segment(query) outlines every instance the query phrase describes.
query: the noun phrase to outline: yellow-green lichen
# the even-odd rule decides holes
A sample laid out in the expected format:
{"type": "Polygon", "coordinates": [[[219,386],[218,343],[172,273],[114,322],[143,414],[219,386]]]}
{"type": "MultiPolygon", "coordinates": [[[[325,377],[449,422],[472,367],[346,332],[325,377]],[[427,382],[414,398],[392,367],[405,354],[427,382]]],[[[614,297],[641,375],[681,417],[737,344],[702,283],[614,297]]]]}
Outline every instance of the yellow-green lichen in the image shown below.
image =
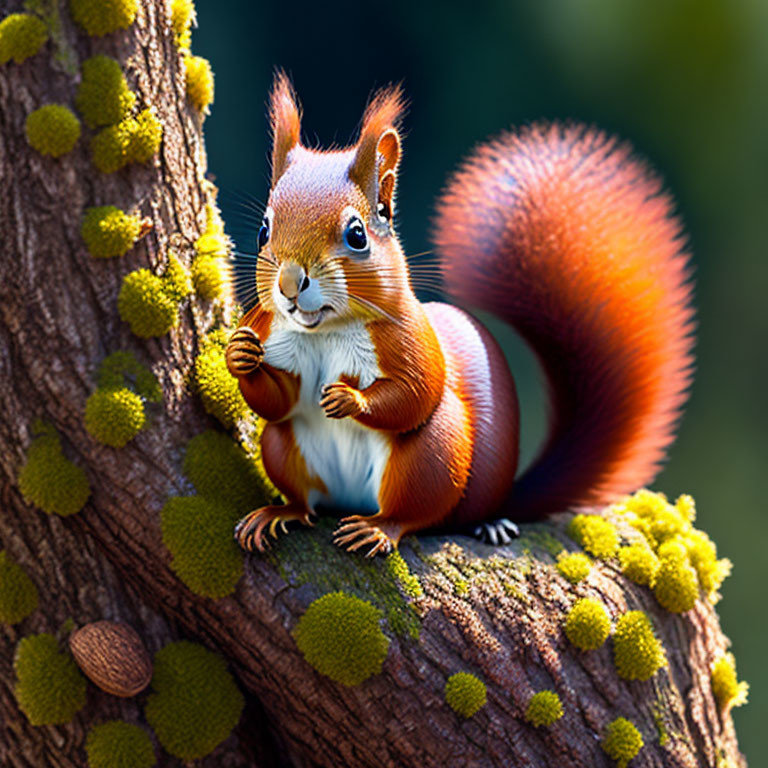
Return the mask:
{"type": "Polygon", "coordinates": [[[99,442],[112,447],[119,448],[123,447],[138,434],[145,425],[146,419],[143,400],[140,396],[126,387],[106,388],[98,388],[87,398],[85,412],[85,426],[90,435],[99,442]]]}
{"type": "Polygon", "coordinates": [[[226,427],[231,427],[238,421],[248,415],[249,409],[241,393],[237,379],[230,375],[226,366],[225,355],[227,331],[215,331],[207,336],[200,344],[200,350],[195,362],[194,373],[196,387],[206,411],[215,417],[226,427]]]}
{"type": "Polygon", "coordinates": [[[162,124],[152,108],[147,108],[138,113],[130,123],[130,139],[127,150],[127,156],[128,162],[139,163],[148,163],[160,148],[163,132],[162,124]]]}
{"type": "Polygon", "coordinates": [[[39,108],[28,115],[25,125],[25,129],[28,142],[32,148],[44,155],[57,158],[71,151],[77,143],[81,133],[80,121],[68,107],[58,104],[50,104],[39,108]]]}
{"type": "Polygon", "coordinates": [[[300,619],[293,633],[298,647],[307,662],[317,671],[346,686],[359,685],[370,677],[380,672],[388,651],[389,641],[382,631],[380,625],[382,612],[370,603],[343,592],[335,592],[323,596],[312,602],[300,619]]]}
{"type": "Polygon", "coordinates": [[[699,594],[699,585],[695,569],[691,566],[684,546],[675,541],[669,541],[659,547],[660,566],[658,571],[654,588],[654,593],[659,604],[670,612],[681,613],[688,611],[694,606],[699,594]]]}
{"type": "Polygon", "coordinates": [[[130,163],[148,163],[157,152],[161,144],[163,131],[162,125],[152,109],[148,108],[139,113],[136,117],[129,117],[114,125],[108,126],[95,135],[91,141],[91,152],[94,165],[103,173],[114,173],[130,163]]]}
{"type": "Polygon", "coordinates": [[[36,610],[39,601],[38,590],[26,572],[16,561],[11,558],[5,550],[0,550],[0,621],[9,624],[16,624],[20,622],[36,610]]]}
{"type": "Polygon", "coordinates": [[[185,761],[192,761],[206,756],[228,737],[239,720],[244,704],[244,699],[227,668],[223,658],[198,644],[186,641],[179,641],[166,646],[155,654],[153,675],[151,685],[153,691],[148,697],[145,709],[146,718],[164,749],[171,754],[185,761]]]}
{"type": "Polygon", "coordinates": [[[447,680],[444,693],[446,702],[458,715],[464,718],[470,718],[486,704],[487,698],[486,685],[473,674],[462,672],[451,675],[447,680]]]}
{"type": "Polygon", "coordinates": [[[730,708],[740,706],[747,703],[749,687],[748,683],[738,681],[735,658],[732,653],[725,653],[716,660],[712,666],[711,677],[712,689],[721,710],[726,711],[730,708]]]}
{"type": "Polygon", "coordinates": [[[562,717],[564,713],[560,698],[556,692],[549,690],[544,690],[533,695],[528,704],[525,714],[525,719],[531,724],[537,727],[544,726],[550,726],[562,717]]]}
{"type": "Polygon", "coordinates": [[[608,559],[616,555],[619,545],[619,536],[615,525],[609,520],[596,514],[578,514],[570,522],[568,528],[568,535],[579,543],[584,549],[595,557],[601,559],[608,559]]]}
{"type": "Polygon", "coordinates": [[[209,204],[206,209],[207,219],[206,229],[196,242],[195,247],[196,257],[192,265],[192,276],[196,293],[202,298],[209,301],[221,298],[226,283],[223,264],[229,253],[231,245],[226,235],[215,207],[209,204]]]}
{"type": "Polygon", "coordinates": [[[625,680],[647,680],[666,664],[666,659],[662,645],[655,635],[650,619],[644,612],[636,610],[624,614],[617,620],[614,636],[614,661],[618,675],[625,680]]]}
{"type": "Polygon", "coordinates": [[[122,319],[129,324],[133,333],[142,338],[147,338],[161,336],[167,333],[178,324],[178,303],[167,293],[164,281],[147,269],[143,268],[125,275],[118,297],[118,311],[122,319]]]}
{"type": "Polygon", "coordinates": [[[638,754],[644,743],[641,734],[631,721],[620,717],[609,723],[606,728],[604,736],[601,742],[601,746],[608,756],[617,761],[617,768],[625,768],[632,759],[638,754]]]}
{"type": "Polygon", "coordinates": [[[34,15],[27,13],[14,13],[5,17],[0,23],[0,66],[12,60],[18,64],[37,54],[46,42],[48,38],[48,31],[43,20],[34,15]]]}
{"type": "Polygon", "coordinates": [[[418,577],[411,572],[406,562],[399,551],[395,550],[386,557],[386,566],[392,578],[396,580],[405,594],[414,599],[420,598],[424,594],[420,583],[418,577]]]}
{"type": "Polygon", "coordinates": [[[88,250],[92,256],[102,258],[121,256],[131,249],[141,234],[142,228],[142,221],[140,217],[127,214],[114,206],[99,206],[86,209],[81,228],[81,234],[88,250]]]}
{"type": "Polygon", "coordinates": [[[77,513],[82,509],[90,495],[90,487],[84,471],[64,456],[59,435],[53,428],[44,426],[30,444],[26,461],[20,471],[18,480],[19,488],[26,501],[33,504],[48,513],[66,516],[77,513]]]}
{"type": "Polygon", "coordinates": [[[607,608],[601,601],[594,598],[584,598],[577,601],[568,613],[564,627],[566,635],[571,643],[582,650],[593,650],[601,646],[605,641],[610,633],[611,623],[607,608]]]}
{"type": "Polygon", "coordinates": [[[155,754],[151,739],[145,730],[137,725],[118,720],[112,720],[93,727],[88,733],[86,740],[86,751],[89,768],[152,768],[156,763],[155,754]]]}
{"type": "Polygon", "coordinates": [[[168,262],[163,277],[165,285],[165,291],[173,301],[179,302],[190,294],[192,290],[192,285],[189,273],[173,252],[169,252],[168,257],[168,262]]]}
{"type": "Polygon", "coordinates": [[[82,65],[82,77],[75,96],[75,105],[82,115],[87,125],[92,128],[114,125],[130,115],[136,101],[136,95],[128,87],[124,74],[117,60],[103,55],[98,55],[85,60],[82,65]]]}
{"type": "Polygon", "coordinates": [[[199,56],[186,56],[184,60],[187,98],[200,113],[207,113],[214,98],[214,82],[212,69],[208,60],[199,56]]]}
{"type": "Polygon", "coordinates": [[[154,402],[159,402],[162,398],[162,392],[155,376],[148,368],[140,363],[132,352],[124,351],[118,351],[109,355],[100,362],[97,376],[98,386],[102,388],[113,388],[129,385],[131,389],[145,399],[154,402]]]}
{"type": "Polygon", "coordinates": [[[60,651],[55,637],[49,633],[23,637],[17,647],[14,660],[14,669],[17,679],[14,691],[19,706],[32,725],[61,724],[69,722],[84,705],[86,697],[86,681],[70,656],[60,651]]]}
{"type": "Polygon", "coordinates": [[[619,548],[619,558],[621,569],[625,576],[635,583],[648,586],[652,588],[655,584],[660,564],[658,557],[647,544],[638,542],[619,548]]]}
{"type": "Polygon", "coordinates": [[[171,0],[171,22],[177,46],[182,50],[188,50],[191,44],[191,27],[196,18],[195,6],[192,0],[171,0]]]}
{"type": "Polygon", "coordinates": [[[119,30],[128,28],[134,21],[139,7],[139,0],[70,0],[70,6],[73,20],[91,36],[102,36],[119,30]]]}
{"type": "Polygon", "coordinates": [[[559,573],[570,582],[573,584],[580,582],[588,576],[592,566],[592,562],[585,554],[578,552],[562,552],[558,558],[556,567],[559,573]]]}

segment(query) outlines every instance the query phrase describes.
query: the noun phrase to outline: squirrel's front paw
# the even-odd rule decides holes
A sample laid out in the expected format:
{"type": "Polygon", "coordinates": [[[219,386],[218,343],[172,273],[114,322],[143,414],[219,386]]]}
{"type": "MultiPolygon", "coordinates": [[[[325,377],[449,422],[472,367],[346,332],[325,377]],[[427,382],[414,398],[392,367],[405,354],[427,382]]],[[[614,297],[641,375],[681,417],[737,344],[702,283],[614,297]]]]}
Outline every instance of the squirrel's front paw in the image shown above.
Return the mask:
{"type": "Polygon", "coordinates": [[[264,347],[256,332],[250,327],[244,326],[237,329],[231,337],[226,349],[226,364],[231,375],[237,377],[247,375],[257,370],[263,361],[264,353],[264,347]]]}
{"type": "Polygon", "coordinates": [[[365,398],[360,391],[342,382],[337,382],[323,387],[319,404],[327,417],[337,419],[348,417],[354,417],[362,413],[365,407],[365,398]]]}

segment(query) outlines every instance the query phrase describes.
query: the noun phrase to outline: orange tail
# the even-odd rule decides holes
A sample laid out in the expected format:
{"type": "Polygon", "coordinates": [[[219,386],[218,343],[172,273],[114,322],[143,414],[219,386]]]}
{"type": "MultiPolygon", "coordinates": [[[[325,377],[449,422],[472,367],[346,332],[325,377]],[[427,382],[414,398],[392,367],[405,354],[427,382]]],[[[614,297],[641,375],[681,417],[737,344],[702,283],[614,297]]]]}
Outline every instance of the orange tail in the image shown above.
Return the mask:
{"type": "Polygon", "coordinates": [[[439,203],[435,239],[442,256],[447,289],[460,303],[492,311],[514,327],[536,353],[545,372],[551,396],[551,424],[548,439],[539,457],[514,485],[511,514],[517,520],[535,519],[570,507],[605,503],[654,480],[674,435],[692,376],[694,315],[688,260],[671,199],[663,192],[660,181],[621,144],[590,128],[541,125],[506,135],[476,150],[451,180],[439,203]]]}

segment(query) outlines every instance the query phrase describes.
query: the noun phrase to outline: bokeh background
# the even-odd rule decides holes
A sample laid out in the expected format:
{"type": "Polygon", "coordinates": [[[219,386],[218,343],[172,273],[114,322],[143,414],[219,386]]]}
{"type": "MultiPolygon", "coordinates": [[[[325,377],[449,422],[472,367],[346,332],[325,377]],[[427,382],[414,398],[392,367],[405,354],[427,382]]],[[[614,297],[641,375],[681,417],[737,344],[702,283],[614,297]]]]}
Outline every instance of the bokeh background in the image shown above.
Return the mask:
{"type": "MultiPolygon", "coordinates": [[[[698,368],[692,398],[667,468],[655,485],[671,496],[690,491],[698,500],[699,522],[736,566],[719,605],[724,630],[731,637],[740,676],[751,683],[750,705],[734,711],[742,747],[753,766],[761,765],[768,746],[765,723],[768,698],[766,591],[768,587],[768,437],[767,363],[768,318],[768,4],[763,0],[560,0],[467,2],[396,0],[380,3],[227,0],[197,0],[199,27],[193,38],[193,51],[210,59],[216,75],[216,98],[205,128],[210,170],[222,188],[266,199],[268,140],[264,108],[274,66],[287,68],[304,105],[304,130],[307,141],[344,144],[351,140],[372,87],[402,80],[412,105],[405,124],[407,136],[398,197],[398,227],[409,254],[428,250],[433,201],[449,172],[474,144],[504,128],[541,118],[579,119],[629,139],[664,177],[685,222],[696,267],[696,303],[699,313],[698,368]]],[[[504,335],[522,398],[524,455],[530,456],[543,432],[544,404],[535,367],[525,350],[504,335]]]]}

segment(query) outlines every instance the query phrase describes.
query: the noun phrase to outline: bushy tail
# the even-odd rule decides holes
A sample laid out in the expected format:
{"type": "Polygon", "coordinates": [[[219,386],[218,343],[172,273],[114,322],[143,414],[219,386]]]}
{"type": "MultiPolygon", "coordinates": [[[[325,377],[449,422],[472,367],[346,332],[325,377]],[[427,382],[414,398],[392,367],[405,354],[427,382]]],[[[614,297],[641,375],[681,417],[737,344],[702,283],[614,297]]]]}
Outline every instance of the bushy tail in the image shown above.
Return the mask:
{"type": "Polygon", "coordinates": [[[534,464],[516,482],[509,512],[517,520],[535,519],[576,506],[605,503],[653,480],[673,438],[691,379],[694,319],[688,259],[671,199],[663,192],[660,181],[623,145],[592,129],[541,124],[507,135],[478,148],[451,180],[438,205],[435,239],[442,258],[447,289],[459,303],[492,311],[514,327],[536,353],[545,372],[551,396],[550,434],[534,464]]]}

